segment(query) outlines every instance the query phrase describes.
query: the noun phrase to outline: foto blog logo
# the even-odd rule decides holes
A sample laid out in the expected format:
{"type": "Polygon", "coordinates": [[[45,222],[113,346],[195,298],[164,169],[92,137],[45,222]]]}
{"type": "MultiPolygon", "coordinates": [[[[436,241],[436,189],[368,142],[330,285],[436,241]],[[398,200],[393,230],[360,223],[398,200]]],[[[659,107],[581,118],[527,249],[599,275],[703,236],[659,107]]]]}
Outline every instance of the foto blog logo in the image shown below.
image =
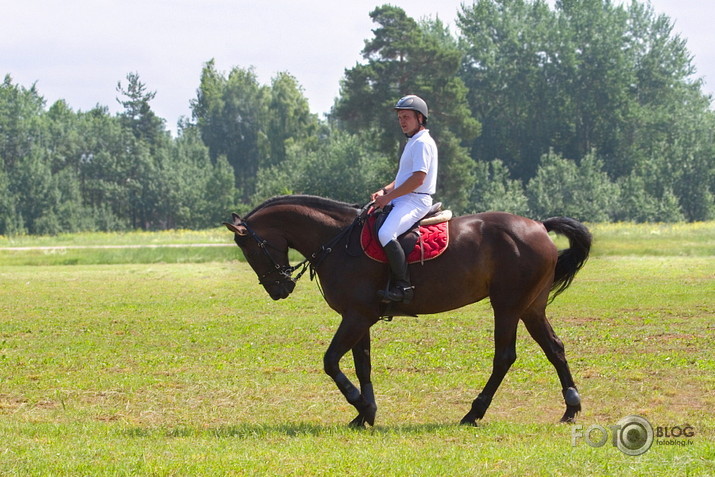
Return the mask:
{"type": "Polygon", "coordinates": [[[616,425],[612,425],[607,428],[597,424],[589,426],[584,433],[582,425],[575,425],[572,430],[572,446],[576,446],[578,442],[581,438],[588,444],[593,447],[603,447],[609,439],[609,428],[612,445],[620,450],[625,454],[634,456],[643,454],[649,450],[653,442],[653,429],[648,420],[639,416],[627,416],[619,421],[616,425]]]}
{"type": "Polygon", "coordinates": [[[692,445],[692,440],[688,439],[695,435],[695,429],[691,425],[677,426],[659,426],[654,428],[648,420],[640,416],[631,415],[622,419],[616,424],[605,427],[597,424],[592,425],[585,429],[583,425],[573,425],[572,430],[572,446],[576,446],[582,440],[592,447],[602,447],[610,440],[612,445],[627,455],[636,456],[643,454],[649,450],[654,442],[659,445],[692,445]]]}

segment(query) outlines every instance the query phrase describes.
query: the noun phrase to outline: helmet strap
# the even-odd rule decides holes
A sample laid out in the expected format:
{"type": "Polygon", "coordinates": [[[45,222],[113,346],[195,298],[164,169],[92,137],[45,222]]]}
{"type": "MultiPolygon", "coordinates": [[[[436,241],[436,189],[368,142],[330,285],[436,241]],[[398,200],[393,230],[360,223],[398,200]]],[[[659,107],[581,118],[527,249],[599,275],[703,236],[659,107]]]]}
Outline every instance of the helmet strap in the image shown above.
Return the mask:
{"type": "Polygon", "coordinates": [[[418,133],[424,129],[425,129],[424,124],[422,123],[420,123],[419,127],[413,132],[411,134],[405,133],[405,135],[407,138],[411,138],[418,133]]]}

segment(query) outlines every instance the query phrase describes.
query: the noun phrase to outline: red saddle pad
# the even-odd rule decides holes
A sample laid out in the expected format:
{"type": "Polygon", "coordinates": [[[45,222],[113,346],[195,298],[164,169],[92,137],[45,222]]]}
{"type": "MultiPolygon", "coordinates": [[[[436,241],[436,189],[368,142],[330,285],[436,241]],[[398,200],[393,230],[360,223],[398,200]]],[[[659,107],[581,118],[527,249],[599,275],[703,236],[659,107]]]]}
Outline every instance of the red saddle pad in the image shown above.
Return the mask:
{"type": "MultiPolygon", "coordinates": [[[[407,259],[408,263],[420,262],[436,258],[446,250],[449,242],[448,222],[441,222],[443,223],[419,227],[419,231],[420,235],[412,251],[407,254],[407,259]]],[[[378,240],[375,229],[375,215],[369,217],[363,226],[360,237],[361,245],[363,250],[368,257],[379,262],[387,263],[387,258],[381,245],[378,240]]]]}

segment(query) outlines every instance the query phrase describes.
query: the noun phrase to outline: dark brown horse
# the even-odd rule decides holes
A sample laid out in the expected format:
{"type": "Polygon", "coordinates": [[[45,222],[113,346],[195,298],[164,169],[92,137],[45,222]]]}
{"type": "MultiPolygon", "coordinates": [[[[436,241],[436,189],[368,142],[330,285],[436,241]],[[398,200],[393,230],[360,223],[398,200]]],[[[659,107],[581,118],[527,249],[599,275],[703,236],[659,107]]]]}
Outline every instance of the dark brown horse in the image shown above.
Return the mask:
{"type": "MultiPolygon", "coordinates": [[[[399,304],[389,311],[393,315],[433,314],[458,308],[489,297],[494,312],[495,328],[495,348],[492,373],[486,385],[462,420],[462,424],[474,424],[483,417],[496,391],[516,357],[516,330],[520,319],[556,369],[561,383],[566,406],[562,421],[572,421],[581,409],[580,399],[565,357],[564,346],[551,327],[545,313],[550,294],[556,295],[566,288],[587,259],[591,244],[591,234],[582,224],[570,218],[553,218],[540,222],[505,213],[491,212],[454,218],[449,222],[450,246],[439,258],[410,266],[410,273],[415,290],[414,299],[409,305],[399,304]],[[570,247],[559,252],[549,236],[549,230],[569,238],[570,247]]],[[[386,312],[376,293],[389,278],[388,266],[374,261],[354,249],[358,231],[356,226],[364,214],[358,207],[322,198],[309,196],[285,196],[268,200],[242,218],[234,214],[232,223],[225,224],[235,235],[235,241],[258,276],[259,280],[273,300],[286,298],[293,291],[296,279],[290,277],[299,267],[291,267],[288,258],[289,247],[307,257],[299,276],[309,267],[319,278],[325,299],[331,308],[342,315],[342,320],[324,356],[324,369],[359,415],[350,423],[356,426],[373,425],[377,408],[371,382],[370,329],[386,312]],[[352,349],[359,390],[339,368],[341,358],[352,349]]]]}

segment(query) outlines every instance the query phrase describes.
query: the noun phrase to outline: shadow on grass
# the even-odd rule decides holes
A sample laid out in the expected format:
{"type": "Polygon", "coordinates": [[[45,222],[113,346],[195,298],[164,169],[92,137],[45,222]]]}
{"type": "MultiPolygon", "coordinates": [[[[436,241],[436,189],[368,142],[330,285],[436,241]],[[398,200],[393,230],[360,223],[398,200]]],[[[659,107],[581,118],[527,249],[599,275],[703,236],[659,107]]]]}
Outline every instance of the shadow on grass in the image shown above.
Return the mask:
{"type": "Polygon", "coordinates": [[[209,427],[204,428],[200,427],[184,426],[171,428],[151,427],[134,427],[126,428],[122,432],[130,437],[147,438],[186,438],[205,437],[251,439],[280,435],[291,437],[298,437],[309,436],[313,437],[343,435],[350,433],[359,433],[385,435],[405,435],[434,434],[445,430],[461,428],[467,431],[475,429],[469,426],[460,426],[456,424],[410,424],[391,426],[379,426],[364,428],[353,428],[346,425],[328,425],[296,422],[281,424],[241,424],[229,426],[209,427]]]}

